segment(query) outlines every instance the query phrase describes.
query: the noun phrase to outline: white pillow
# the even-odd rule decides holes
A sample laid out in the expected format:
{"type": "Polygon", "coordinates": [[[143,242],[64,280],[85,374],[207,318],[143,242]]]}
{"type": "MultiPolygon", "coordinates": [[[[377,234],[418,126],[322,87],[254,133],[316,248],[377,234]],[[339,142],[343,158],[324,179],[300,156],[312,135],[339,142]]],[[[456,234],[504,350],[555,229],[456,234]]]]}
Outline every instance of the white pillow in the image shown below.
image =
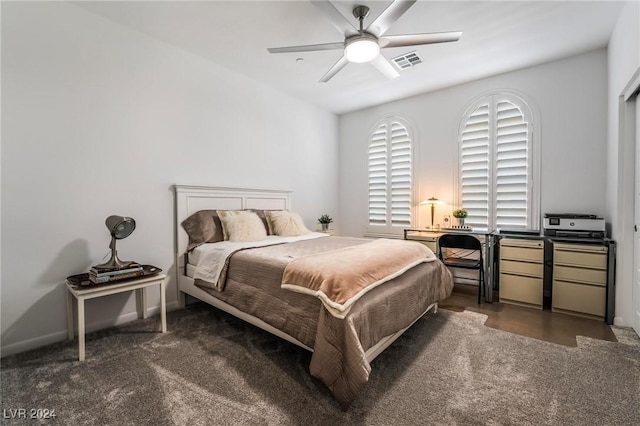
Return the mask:
{"type": "Polygon", "coordinates": [[[267,233],[264,224],[260,218],[255,212],[249,211],[223,211],[217,211],[220,218],[223,230],[225,240],[238,242],[257,241],[263,240],[267,238],[267,233]]]}
{"type": "Polygon", "coordinates": [[[300,215],[296,213],[292,213],[287,211],[265,211],[265,215],[267,218],[269,226],[274,235],[283,236],[296,236],[312,232],[307,229],[300,215]]]}

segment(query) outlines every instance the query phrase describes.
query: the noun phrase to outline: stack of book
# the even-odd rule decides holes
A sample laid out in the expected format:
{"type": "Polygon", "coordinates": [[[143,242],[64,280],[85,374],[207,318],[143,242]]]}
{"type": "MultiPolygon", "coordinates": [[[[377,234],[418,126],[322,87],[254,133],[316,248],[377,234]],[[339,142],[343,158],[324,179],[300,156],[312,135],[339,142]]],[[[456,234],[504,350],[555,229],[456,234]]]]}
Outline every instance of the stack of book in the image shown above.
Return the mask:
{"type": "Polygon", "coordinates": [[[92,283],[97,284],[102,284],[136,277],[144,275],[144,270],[141,264],[133,263],[126,267],[118,269],[119,268],[108,269],[92,267],[89,272],[89,278],[92,283]]]}

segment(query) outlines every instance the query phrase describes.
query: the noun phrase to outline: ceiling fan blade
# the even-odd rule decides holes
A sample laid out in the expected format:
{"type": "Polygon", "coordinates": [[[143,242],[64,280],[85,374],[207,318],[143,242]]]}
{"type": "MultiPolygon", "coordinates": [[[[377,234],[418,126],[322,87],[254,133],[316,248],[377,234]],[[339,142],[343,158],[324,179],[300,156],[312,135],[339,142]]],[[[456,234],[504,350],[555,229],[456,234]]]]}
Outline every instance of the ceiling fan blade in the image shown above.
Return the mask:
{"type": "Polygon", "coordinates": [[[367,27],[367,31],[379,37],[387,31],[393,23],[394,23],[418,0],[396,0],[390,5],[367,27]]]}
{"type": "Polygon", "coordinates": [[[357,28],[348,20],[327,0],[312,0],[311,3],[323,12],[329,19],[333,25],[339,32],[345,36],[349,36],[358,34],[357,28]]]}
{"type": "Polygon", "coordinates": [[[384,56],[380,54],[370,63],[386,77],[390,80],[399,76],[398,72],[393,66],[384,56]]]}
{"type": "Polygon", "coordinates": [[[379,38],[379,44],[381,48],[400,47],[440,43],[458,41],[462,34],[461,30],[453,32],[443,32],[433,33],[413,34],[386,36],[379,38]]]}
{"type": "Polygon", "coordinates": [[[334,64],[330,70],[318,81],[322,82],[327,82],[336,74],[348,64],[348,61],[345,56],[342,56],[340,60],[334,64]]]}
{"type": "Polygon", "coordinates": [[[271,53],[284,53],[295,52],[318,51],[329,50],[344,49],[344,42],[337,42],[333,43],[329,43],[310,45],[305,45],[284,47],[268,48],[267,50],[271,53]]]}

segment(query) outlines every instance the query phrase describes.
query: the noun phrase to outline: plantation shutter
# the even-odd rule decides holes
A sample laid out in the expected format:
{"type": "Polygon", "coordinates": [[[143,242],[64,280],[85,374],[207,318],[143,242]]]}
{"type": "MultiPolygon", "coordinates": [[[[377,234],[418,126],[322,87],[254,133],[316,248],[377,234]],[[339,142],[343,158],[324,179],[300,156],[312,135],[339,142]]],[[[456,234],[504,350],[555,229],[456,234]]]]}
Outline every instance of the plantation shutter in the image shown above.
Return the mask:
{"type": "Polygon", "coordinates": [[[495,170],[495,228],[527,228],[528,196],[528,126],[520,109],[512,103],[508,101],[501,100],[496,102],[495,170]]]}
{"type": "Polygon", "coordinates": [[[411,223],[412,161],[411,154],[411,141],[406,128],[396,121],[391,124],[391,133],[390,137],[391,149],[391,158],[390,162],[391,174],[391,222],[392,226],[398,226],[409,227],[411,223]]]}
{"type": "Polygon", "coordinates": [[[531,158],[530,148],[531,140],[529,125],[521,109],[511,101],[498,95],[487,97],[467,118],[462,127],[460,141],[459,173],[460,185],[460,206],[469,212],[464,223],[474,228],[484,229],[527,228],[531,225],[531,192],[530,188],[531,174],[530,166],[531,158]]]}
{"type": "Polygon", "coordinates": [[[369,225],[387,225],[387,124],[382,124],[376,130],[372,136],[369,146],[368,159],[369,204],[369,225]]]}
{"type": "Polygon", "coordinates": [[[370,139],[368,155],[368,178],[369,190],[368,221],[370,226],[377,226],[376,232],[393,233],[392,227],[411,227],[412,191],[412,141],[407,128],[399,121],[392,119],[387,119],[375,129],[370,139]]]}
{"type": "Polygon", "coordinates": [[[460,169],[461,187],[460,206],[468,212],[465,224],[474,228],[489,229],[489,174],[490,108],[488,103],[478,107],[468,118],[462,132],[460,148],[460,169]]]}

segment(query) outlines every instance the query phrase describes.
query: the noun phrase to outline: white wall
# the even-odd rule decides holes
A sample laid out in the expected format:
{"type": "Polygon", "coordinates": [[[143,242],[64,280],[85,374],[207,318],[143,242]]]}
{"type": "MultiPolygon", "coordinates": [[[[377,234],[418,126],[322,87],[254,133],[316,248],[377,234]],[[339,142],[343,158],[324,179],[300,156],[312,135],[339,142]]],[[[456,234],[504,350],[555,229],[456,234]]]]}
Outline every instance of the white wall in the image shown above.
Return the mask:
{"type": "MultiPolygon", "coordinates": [[[[138,227],[129,238],[118,242],[119,257],[156,265],[173,274],[173,208],[172,183],[293,189],[293,209],[300,212],[311,229],[322,212],[337,216],[337,163],[338,117],[236,74],[203,59],[113,23],[73,5],[60,2],[2,2],[2,269],[1,273],[2,351],[4,355],[66,338],[64,278],[100,262],[108,251],[109,235],[103,221],[110,213],[135,217],[138,227]]],[[[124,294],[87,302],[87,321],[89,330],[136,318],[134,297],[124,294]]],[[[175,307],[176,289],[173,279],[168,289],[168,303],[175,307]]],[[[150,306],[158,306],[159,294],[150,291],[150,306]]]]}
{"type": "MultiPolygon", "coordinates": [[[[417,153],[415,164],[415,179],[419,189],[418,201],[434,196],[451,204],[454,200],[454,174],[457,167],[457,134],[463,112],[473,99],[491,90],[506,89],[523,94],[533,109],[539,112],[540,121],[534,131],[540,132],[542,176],[541,183],[541,212],[582,212],[600,215],[611,221],[605,205],[607,114],[607,62],[606,49],[599,50],[541,65],[484,79],[347,114],[340,117],[340,229],[342,233],[357,236],[365,234],[367,205],[367,137],[376,122],[387,115],[400,114],[412,123],[416,131],[417,153]]],[[[436,208],[436,223],[442,223],[443,213],[451,214],[451,205],[436,208]]],[[[426,226],[430,221],[428,208],[420,210],[420,226],[426,226]]]]}
{"type": "MultiPolygon", "coordinates": [[[[613,32],[608,47],[608,78],[609,92],[608,99],[607,174],[607,216],[615,218],[612,228],[612,235],[618,244],[616,288],[616,316],[613,323],[620,325],[631,325],[632,314],[633,244],[634,173],[634,157],[635,148],[631,139],[622,137],[619,133],[621,120],[620,107],[620,97],[634,75],[640,68],[640,3],[635,0],[626,3],[613,32]]],[[[640,253],[635,253],[636,258],[640,253]]]]}

